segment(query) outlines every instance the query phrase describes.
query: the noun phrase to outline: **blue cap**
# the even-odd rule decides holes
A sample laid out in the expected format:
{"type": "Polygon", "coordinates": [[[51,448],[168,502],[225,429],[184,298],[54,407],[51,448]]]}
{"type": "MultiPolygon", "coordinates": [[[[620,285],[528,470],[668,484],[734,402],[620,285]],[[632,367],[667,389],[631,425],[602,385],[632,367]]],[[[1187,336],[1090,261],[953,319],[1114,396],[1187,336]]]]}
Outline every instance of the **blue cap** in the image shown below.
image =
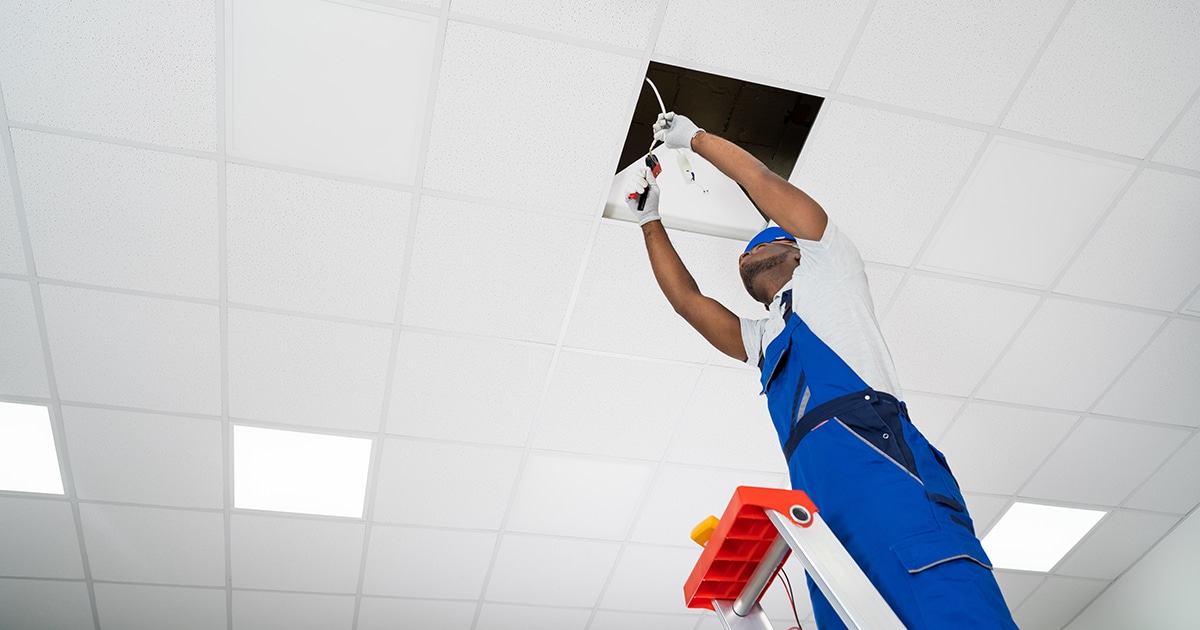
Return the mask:
{"type": "Polygon", "coordinates": [[[756,246],[763,243],[784,240],[794,241],[798,240],[780,227],[772,226],[761,231],[754,237],[750,240],[743,252],[748,252],[756,246]]]}

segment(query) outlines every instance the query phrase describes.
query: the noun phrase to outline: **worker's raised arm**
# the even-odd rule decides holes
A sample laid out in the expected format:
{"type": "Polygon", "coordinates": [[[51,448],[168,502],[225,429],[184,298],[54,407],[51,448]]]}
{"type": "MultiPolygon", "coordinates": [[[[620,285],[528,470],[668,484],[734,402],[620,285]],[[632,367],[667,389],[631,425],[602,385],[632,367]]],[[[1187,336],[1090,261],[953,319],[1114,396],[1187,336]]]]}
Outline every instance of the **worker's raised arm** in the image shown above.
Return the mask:
{"type": "Polygon", "coordinates": [[[660,288],[673,308],[712,345],[725,354],[740,361],[745,361],[747,357],[741,334],[741,323],[738,317],[717,301],[702,294],[694,279],[678,255],[659,218],[658,209],[659,188],[647,169],[643,169],[631,184],[629,192],[639,195],[628,199],[630,209],[638,219],[642,229],[652,269],[660,288]],[[644,201],[639,205],[639,197],[644,196],[644,201]]]}
{"type": "Polygon", "coordinates": [[[731,142],[699,129],[690,119],[673,113],[661,114],[655,126],[655,137],[671,148],[689,147],[743,187],[757,206],[772,220],[792,236],[807,240],[821,240],[828,218],[822,207],[806,193],[770,170],[757,158],[731,142]]]}

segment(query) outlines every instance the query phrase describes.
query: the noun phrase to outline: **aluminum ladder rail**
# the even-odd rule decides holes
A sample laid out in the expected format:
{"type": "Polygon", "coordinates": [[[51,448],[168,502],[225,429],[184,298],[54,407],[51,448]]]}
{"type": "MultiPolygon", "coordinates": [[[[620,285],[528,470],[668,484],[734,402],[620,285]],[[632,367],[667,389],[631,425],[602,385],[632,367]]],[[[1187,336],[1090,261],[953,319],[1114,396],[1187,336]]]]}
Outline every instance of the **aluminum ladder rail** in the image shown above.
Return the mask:
{"type": "Polygon", "coordinates": [[[736,490],[722,517],[708,535],[696,533],[706,526],[700,525],[692,536],[705,547],[683,589],[688,608],[706,608],[716,611],[727,630],[774,630],[758,601],[789,554],[793,552],[849,630],[906,630],[902,623],[828,527],[807,495],[803,491],[742,486],[736,490]],[[708,538],[703,543],[697,536],[708,538]]]}

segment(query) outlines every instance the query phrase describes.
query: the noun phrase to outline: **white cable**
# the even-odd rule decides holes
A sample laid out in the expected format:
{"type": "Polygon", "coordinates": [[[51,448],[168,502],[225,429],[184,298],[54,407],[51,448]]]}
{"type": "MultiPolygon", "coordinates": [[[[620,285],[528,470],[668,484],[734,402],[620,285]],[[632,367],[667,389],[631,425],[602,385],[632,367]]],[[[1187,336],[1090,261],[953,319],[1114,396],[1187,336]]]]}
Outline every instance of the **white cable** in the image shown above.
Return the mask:
{"type": "MultiPolygon", "coordinates": [[[[665,116],[666,112],[665,105],[656,86],[650,78],[646,76],[645,82],[649,84],[655,95],[660,106],[661,111],[665,116]]],[[[649,153],[652,153],[653,149],[658,141],[652,138],[652,141],[650,146],[649,153]]]]}

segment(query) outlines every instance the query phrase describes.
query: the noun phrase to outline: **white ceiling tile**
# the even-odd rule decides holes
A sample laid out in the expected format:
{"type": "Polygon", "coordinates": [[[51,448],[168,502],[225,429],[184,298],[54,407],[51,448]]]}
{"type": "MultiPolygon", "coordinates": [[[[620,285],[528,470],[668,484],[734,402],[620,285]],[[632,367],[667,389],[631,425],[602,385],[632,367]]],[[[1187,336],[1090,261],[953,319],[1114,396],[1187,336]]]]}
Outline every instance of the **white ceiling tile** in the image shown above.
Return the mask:
{"type": "Polygon", "coordinates": [[[911,263],[945,209],[985,137],[979,132],[893,113],[843,103],[826,101],[812,135],[807,140],[802,159],[789,180],[821,203],[830,216],[856,244],[865,260],[907,266],[911,263]]]}
{"type": "Polygon", "coordinates": [[[373,518],[377,522],[389,522],[436,526],[447,526],[499,530],[510,500],[523,452],[519,449],[388,439],[384,442],[384,452],[378,480],[373,518]]]}
{"type": "Polygon", "coordinates": [[[412,196],[404,192],[231,164],[228,168],[226,235],[229,301],[384,322],[394,321],[412,196]]]}
{"type": "Polygon", "coordinates": [[[589,630],[622,630],[643,629],[666,630],[694,630],[700,618],[698,612],[686,615],[674,614],[644,613],[598,610],[592,619],[589,630]]]}
{"type": "Polygon", "coordinates": [[[1043,55],[1003,123],[1007,128],[1136,157],[1144,157],[1200,85],[1200,56],[1195,54],[1195,34],[1200,27],[1200,7],[1188,0],[1142,3],[1134,6],[1101,2],[1076,2],[1043,55]]]}
{"type": "Polygon", "coordinates": [[[1163,321],[1162,317],[1134,311],[1048,298],[1035,314],[979,390],[978,396],[982,398],[1058,408],[1084,410],[1090,408],[1147,342],[1163,321]]]}
{"type": "MultiPolygon", "coordinates": [[[[708,358],[711,346],[674,311],[656,283],[648,261],[642,234],[636,226],[606,221],[601,224],[589,256],[564,343],[568,346],[642,356],[702,362],[708,358]],[[636,314],[631,317],[622,310],[617,317],[613,307],[637,304],[636,314]]],[[[704,292],[740,315],[748,317],[761,317],[766,313],[746,293],[737,274],[736,261],[743,248],[736,241],[698,236],[670,230],[670,237],[680,256],[704,292]]]]}
{"type": "Polygon", "coordinates": [[[374,431],[379,427],[392,333],[390,329],[231,309],[228,316],[228,345],[229,411],[236,417],[312,426],[374,431]]]}
{"type": "Polygon", "coordinates": [[[234,589],[232,600],[232,630],[351,630],[353,623],[355,597],[350,595],[332,595],[245,591],[234,589]]]}
{"type": "Polygon", "coordinates": [[[675,433],[665,459],[670,462],[782,473],[788,471],[779,441],[768,412],[765,398],[758,395],[761,389],[757,375],[748,371],[709,367],[703,373],[695,394],[685,411],[683,418],[675,433]]]}
{"type": "Polygon", "coordinates": [[[1009,502],[1009,498],[976,494],[967,491],[963,493],[966,504],[974,525],[975,532],[979,538],[985,536],[1009,502]]]}
{"type": "Polygon", "coordinates": [[[904,276],[904,272],[895,269],[872,266],[867,266],[865,270],[867,275],[869,288],[876,316],[879,320],[904,276]]]}
{"type": "Polygon", "coordinates": [[[1145,169],[1104,222],[1054,289],[1057,292],[1170,311],[1175,310],[1192,292],[1200,281],[1200,255],[1191,236],[1200,233],[1200,179],[1145,169]]]}
{"type": "Polygon", "coordinates": [[[1194,386],[1200,377],[1200,322],[1177,319],[1168,323],[1166,327],[1132,363],[1096,407],[1096,413],[1196,427],[1200,425],[1200,390],[1194,386]]]}
{"type": "Polygon", "coordinates": [[[646,48],[656,15],[656,5],[638,0],[603,0],[598,2],[583,0],[549,3],[526,0],[519,2],[496,3],[485,0],[452,0],[451,7],[452,11],[534,29],[597,41],[616,46],[638,49],[646,48]]]}
{"type": "Polygon", "coordinates": [[[35,313],[32,290],[30,283],[0,278],[0,319],[4,324],[0,329],[0,394],[49,398],[45,358],[41,341],[41,335],[35,313]]]}
{"type": "Polygon", "coordinates": [[[1200,291],[1193,293],[1191,300],[1183,308],[1184,312],[1195,315],[1200,315],[1200,291]]]}
{"type": "Polygon", "coordinates": [[[387,418],[388,433],[515,446],[525,445],[542,394],[553,353],[552,346],[523,344],[437,335],[404,329],[400,334],[387,418]]]}
{"type": "Polygon", "coordinates": [[[152,504],[200,508],[222,508],[224,504],[224,475],[222,429],[220,421],[210,419],[197,419],[78,407],[63,405],[62,414],[76,495],[81,499],[152,504]]]}
{"type": "Polygon", "coordinates": [[[778,488],[786,486],[786,477],[781,474],[721,470],[664,464],[659,467],[644,508],[629,540],[636,542],[681,546],[693,548],[695,544],[690,538],[691,530],[709,515],[721,516],[738,486],[750,486],[778,488]]]}
{"type": "Polygon", "coordinates": [[[39,276],[80,282],[203,298],[218,297],[217,164],[209,160],[42,133],[14,130],[13,138],[28,229],[39,276]]]}
{"type": "Polygon", "coordinates": [[[914,275],[901,291],[882,327],[904,387],[921,391],[964,396],[968,395],[1001,353],[1036,305],[1038,296],[977,285],[914,275]]]}
{"type": "Polygon", "coordinates": [[[624,538],[632,524],[654,471],[654,465],[647,462],[619,461],[535,451],[528,454],[505,527],[512,531],[620,540],[624,538]]]}
{"type": "Polygon", "coordinates": [[[482,592],[497,540],[497,534],[489,533],[377,526],[371,528],[363,586],[363,594],[446,599],[478,599],[482,592]]]}
{"type": "Polygon", "coordinates": [[[821,0],[800,5],[784,0],[773,0],[757,3],[752,11],[738,5],[717,0],[670,0],[655,47],[655,54],[695,63],[802,85],[824,88],[830,85],[854,36],[868,3],[863,0],[852,1],[821,0]]]}
{"type": "Polygon", "coordinates": [[[475,630],[584,630],[592,613],[591,609],[577,608],[573,609],[563,608],[525,606],[485,602],[482,606],[475,630]]]}
{"type": "Polygon", "coordinates": [[[1063,575],[1104,579],[1115,579],[1133,564],[1179,521],[1179,517],[1120,510],[1109,513],[1096,527],[1066,558],[1054,572],[1063,575]]]}
{"type": "Polygon", "coordinates": [[[684,608],[683,586],[702,551],[698,546],[684,548],[626,545],[600,603],[603,608],[644,612],[675,613],[684,608]]]}
{"type": "Polygon", "coordinates": [[[1200,108],[1199,101],[1194,101],[1192,105],[1158,150],[1153,157],[1155,162],[1169,164],[1194,170],[1200,170],[1200,108]]]}
{"type": "Polygon", "coordinates": [[[9,120],[45,125],[154,143],[212,151],[216,149],[216,60],[214,3],[185,3],[177,6],[149,0],[137,0],[113,6],[59,2],[24,2],[6,5],[6,18],[0,25],[0,72],[9,120]]]}
{"type": "Polygon", "coordinates": [[[503,209],[427,196],[422,198],[413,248],[413,260],[405,298],[403,320],[406,325],[549,343],[558,338],[585,247],[590,224],[584,220],[503,209]]]}
{"type": "Polygon", "coordinates": [[[223,516],[218,512],[199,512],[81,503],[79,507],[92,577],[97,580],[204,586],[225,586],[225,547],[223,516]]]}
{"type": "Polygon", "coordinates": [[[427,105],[438,18],[357,1],[287,0],[237,0],[229,5],[226,68],[229,151],[234,155],[409,184],[414,182],[427,105]]]}
{"type": "Polygon", "coordinates": [[[486,601],[526,604],[591,607],[595,605],[611,572],[621,546],[615,542],[514,535],[505,535],[501,540],[485,595],[486,601]]]}
{"type": "Polygon", "coordinates": [[[985,124],[993,123],[1019,82],[1062,9],[1062,3],[1027,0],[1012,2],[997,0],[972,4],[969,10],[951,10],[939,1],[905,2],[890,0],[875,4],[838,89],[843,93],[985,124]]]}
{"type": "Polygon", "coordinates": [[[1200,439],[1194,436],[1166,462],[1156,473],[1125,502],[1125,506],[1138,509],[1156,510],[1178,514],[1190,513],[1200,501],[1200,439]]]}
{"type": "Polygon", "coordinates": [[[1058,630],[1086,606],[1107,586],[1108,582],[1084,579],[1054,576],[1049,576],[1014,612],[1014,619],[1021,630],[1058,630]]]}
{"type": "Polygon", "coordinates": [[[936,445],[941,445],[941,439],[962,407],[965,399],[954,397],[945,397],[913,392],[909,392],[904,394],[904,401],[908,410],[910,419],[914,424],[930,442],[936,445]]]}
{"type": "Polygon", "coordinates": [[[1188,436],[1186,431],[1164,427],[1115,421],[1098,418],[1086,418],[1039,470],[1020,493],[1024,496],[1105,505],[1116,505],[1147,479],[1188,436]]]}
{"type": "Polygon", "coordinates": [[[356,591],[363,545],[364,523],[274,517],[245,514],[233,514],[231,522],[231,555],[232,583],[235,588],[245,588],[340,593],[352,593],[356,591]]]}
{"type": "Polygon", "coordinates": [[[0,150],[0,273],[25,274],[27,270],[24,247],[17,216],[13,191],[9,174],[7,158],[4,151],[0,150]]]}
{"type": "Polygon", "coordinates": [[[478,605],[476,601],[445,601],[383,598],[377,597],[362,597],[359,609],[357,630],[397,630],[397,620],[403,620],[415,628],[437,628],[441,630],[471,630],[478,605]]]}
{"type": "Polygon", "coordinates": [[[0,578],[0,626],[25,630],[61,630],[65,628],[93,628],[94,624],[87,586],[84,582],[66,582],[39,580],[24,580],[0,578]]]}
{"type": "Polygon", "coordinates": [[[94,587],[100,622],[104,628],[121,628],[127,630],[155,630],[168,627],[178,630],[225,630],[227,626],[226,593],[224,589],[204,589],[124,584],[96,583],[94,587]]]}
{"type": "Polygon", "coordinates": [[[940,442],[940,448],[945,453],[949,464],[963,488],[968,491],[1001,494],[1015,494],[1076,423],[1078,415],[977,403],[970,403],[940,442]]]}
{"type": "Polygon", "coordinates": [[[537,448],[653,460],[660,460],[667,449],[673,431],[695,387],[701,368],[563,351],[559,356],[539,418],[532,445],[537,448]],[[612,376],[618,374],[637,377],[612,381],[612,376]],[[607,381],[611,387],[599,386],[607,381]]]}
{"type": "Polygon", "coordinates": [[[125,295],[41,284],[41,292],[56,381],[61,399],[171,411],[217,414],[221,412],[219,314],[216,306],[125,295]]]}
{"type": "Polygon", "coordinates": [[[1003,137],[995,137],[955,202],[921,263],[921,267],[1039,287],[1049,285],[1109,207],[1134,166],[1003,137]]]}
{"type": "Polygon", "coordinates": [[[1004,597],[1009,610],[1012,611],[1019,607],[1024,601],[1045,579],[1045,574],[1037,573],[1001,570],[994,570],[993,574],[1004,597]]]}
{"type": "MultiPolygon", "coordinates": [[[[591,216],[600,212],[614,169],[615,149],[624,138],[631,98],[642,87],[642,56],[624,56],[453,21],[447,27],[423,185],[429,188],[591,216]],[[586,120],[587,141],[570,143],[569,152],[563,153],[564,135],[546,132],[548,126],[569,120],[586,120]],[[557,168],[553,162],[567,160],[557,168]]],[[[479,229],[467,234],[489,234],[479,229]]]]}
{"type": "Polygon", "coordinates": [[[84,575],[74,518],[70,502],[0,497],[0,529],[4,534],[0,539],[0,575],[45,578],[83,579],[84,575]]]}

